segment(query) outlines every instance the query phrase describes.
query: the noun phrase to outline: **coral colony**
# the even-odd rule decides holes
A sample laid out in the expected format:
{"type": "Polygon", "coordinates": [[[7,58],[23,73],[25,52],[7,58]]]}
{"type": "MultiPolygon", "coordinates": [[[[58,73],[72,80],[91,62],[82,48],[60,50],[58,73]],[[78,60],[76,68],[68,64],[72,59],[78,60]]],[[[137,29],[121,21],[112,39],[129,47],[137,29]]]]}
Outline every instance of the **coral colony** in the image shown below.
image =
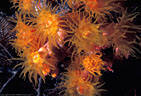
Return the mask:
{"type": "Polygon", "coordinates": [[[124,8],[123,3],[127,0],[11,0],[13,7],[17,9],[16,13],[16,19],[11,19],[17,24],[12,30],[12,32],[16,32],[16,38],[11,40],[12,44],[23,62],[22,62],[15,67],[22,67],[22,71],[21,75],[24,77],[28,76],[29,80],[36,85],[38,82],[40,76],[46,83],[45,76],[51,76],[51,78],[57,78],[58,75],[62,74],[61,81],[63,81],[59,83],[57,88],[64,88],[64,95],[69,96],[92,96],[100,94],[101,91],[105,91],[101,87],[100,77],[102,76],[102,71],[112,71],[112,64],[105,60],[103,55],[105,50],[112,47],[114,56],[120,59],[125,58],[127,59],[132,56],[136,56],[136,52],[140,50],[135,46],[140,46],[140,38],[137,34],[141,31],[141,27],[133,23],[134,20],[139,13],[135,12],[129,13],[128,9],[124,8]],[[59,62],[65,61],[66,57],[70,58],[70,62],[63,63],[61,66],[59,62]]]}

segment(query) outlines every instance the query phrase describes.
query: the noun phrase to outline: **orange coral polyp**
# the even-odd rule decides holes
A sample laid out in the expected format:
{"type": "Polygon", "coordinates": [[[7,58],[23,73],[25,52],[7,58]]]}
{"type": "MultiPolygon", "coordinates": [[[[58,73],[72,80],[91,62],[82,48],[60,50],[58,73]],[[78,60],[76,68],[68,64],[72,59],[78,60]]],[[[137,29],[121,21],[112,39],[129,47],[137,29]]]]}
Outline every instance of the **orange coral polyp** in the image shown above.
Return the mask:
{"type": "Polygon", "coordinates": [[[67,95],[65,96],[82,96],[80,95],[85,96],[92,96],[97,93],[97,91],[94,85],[95,84],[91,82],[83,79],[82,76],[82,71],[80,70],[69,70],[67,74],[66,73],[67,79],[65,80],[64,87],[68,88],[66,89],[66,93],[67,95]]]}
{"type": "MultiPolygon", "coordinates": [[[[40,12],[38,19],[37,17],[38,22],[37,20],[38,25],[40,25],[40,27],[43,26],[44,31],[49,30],[53,30],[53,29],[57,30],[59,28],[57,27],[58,25],[57,19],[55,14],[51,14],[51,13],[45,10],[42,10],[41,13],[40,12]]],[[[47,32],[50,33],[52,32],[47,32]]]]}
{"type": "Polygon", "coordinates": [[[37,25],[38,33],[42,35],[40,36],[47,37],[49,42],[49,43],[56,46],[57,45],[56,42],[56,36],[58,35],[57,32],[59,28],[58,26],[59,24],[58,19],[58,15],[50,12],[52,11],[50,10],[48,10],[42,9],[40,13],[39,12],[39,16],[37,16],[36,21],[37,25]]]}
{"type": "Polygon", "coordinates": [[[35,8],[34,7],[36,3],[36,0],[11,0],[11,2],[15,5],[12,7],[18,8],[19,13],[24,14],[22,15],[28,14],[29,14],[29,13],[33,15],[34,11],[35,13],[35,8]]]}
{"type": "Polygon", "coordinates": [[[83,59],[82,64],[85,69],[86,70],[92,74],[95,75],[96,72],[97,74],[97,75],[101,76],[101,71],[103,68],[104,63],[100,57],[102,56],[99,55],[93,54],[89,56],[87,56],[83,59]]]}
{"type": "Polygon", "coordinates": [[[17,50],[18,48],[19,53],[22,49],[23,51],[33,39],[34,38],[33,31],[32,33],[33,28],[32,27],[25,24],[23,23],[25,22],[21,22],[23,21],[19,19],[17,22],[17,24],[15,28],[12,30],[17,31],[16,36],[18,38],[14,39],[14,41],[13,45],[14,45],[17,50]]]}
{"type": "MultiPolygon", "coordinates": [[[[101,25],[97,24],[94,24],[90,22],[89,18],[86,18],[85,15],[82,19],[78,17],[79,18],[78,21],[79,23],[78,24],[76,23],[78,27],[76,28],[72,27],[74,26],[69,25],[67,26],[70,26],[71,29],[74,34],[70,40],[71,43],[76,46],[77,50],[78,55],[82,50],[86,52],[93,52],[93,46],[99,46],[97,47],[105,46],[103,45],[107,42],[104,41],[104,38],[100,30],[99,31],[99,26],[101,25]]],[[[80,15],[82,14],[78,14],[78,16],[80,15]]],[[[73,17],[72,19],[74,19],[73,17]]],[[[76,22],[75,20],[74,22],[76,22]]]]}
{"type": "Polygon", "coordinates": [[[56,25],[58,25],[57,22],[57,16],[56,18],[57,15],[52,13],[48,10],[42,9],[40,13],[39,14],[39,15],[36,20],[37,20],[37,24],[43,26],[44,24],[44,27],[51,27],[52,24],[56,25]],[[55,23],[56,24],[54,24],[54,23],[55,23]]]}
{"type": "Polygon", "coordinates": [[[19,10],[21,10],[21,12],[25,14],[25,13],[29,13],[30,11],[30,14],[32,10],[33,12],[34,7],[33,9],[33,4],[34,0],[20,0],[19,3],[19,10]]]}

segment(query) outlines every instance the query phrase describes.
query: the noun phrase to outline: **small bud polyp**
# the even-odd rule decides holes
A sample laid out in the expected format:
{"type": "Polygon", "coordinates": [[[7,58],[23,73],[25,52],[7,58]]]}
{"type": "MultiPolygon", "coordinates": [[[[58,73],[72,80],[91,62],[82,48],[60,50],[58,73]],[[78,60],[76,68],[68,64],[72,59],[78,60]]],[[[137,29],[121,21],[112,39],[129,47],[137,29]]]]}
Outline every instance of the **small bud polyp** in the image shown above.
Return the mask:
{"type": "Polygon", "coordinates": [[[53,73],[52,76],[54,78],[58,75],[55,73],[53,73]]]}
{"type": "Polygon", "coordinates": [[[45,76],[50,72],[50,68],[47,66],[48,67],[44,67],[44,71],[43,69],[42,72],[44,75],[45,76]]]}

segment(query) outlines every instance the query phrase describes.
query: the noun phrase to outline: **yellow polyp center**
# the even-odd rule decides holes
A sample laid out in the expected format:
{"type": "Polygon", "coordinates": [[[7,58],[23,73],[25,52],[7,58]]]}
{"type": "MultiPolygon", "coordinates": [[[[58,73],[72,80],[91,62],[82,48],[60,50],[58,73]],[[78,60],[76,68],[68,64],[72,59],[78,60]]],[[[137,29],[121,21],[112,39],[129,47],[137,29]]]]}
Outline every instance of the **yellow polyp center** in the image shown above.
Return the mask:
{"type": "Polygon", "coordinates": [[[89,31],[85,31],[87,32],[84,32],[82,36],[84,36],[82,37],[86,39],[90,36],[91,32],[89,31]]]}
{"type": "Polygon", "coordinates": [[[39,64],[41,67],[41,65],[43,62],[43,60],[40,56],[37,50],[36,52],[34,52],[31,54],[33,63],[35,64],[39,64]]]}
{"type": "Polygon", "coordinates": [[[34,56],[33,57],[33,62],[35,63],[39,63],[40,59],[41,59],[39,54],[38,54],[34,56]]]}
{"type": "Polygon", "coordinates": [[[40,55],[37,50],[36,52],[32,53],[32,57],[33,63],[37,65],[37,67],[41,68],[41,72],[44,73],[42,74],[46,76],[50,71],[50,67],[46,64],[44,64],[44,62],[43,57],[42,59],[40,55]]]}
{"type": "Polygon", "coordinates": [[[48,20],[48,25],[51,25],[52,23],[52,21],[48,20]]]}

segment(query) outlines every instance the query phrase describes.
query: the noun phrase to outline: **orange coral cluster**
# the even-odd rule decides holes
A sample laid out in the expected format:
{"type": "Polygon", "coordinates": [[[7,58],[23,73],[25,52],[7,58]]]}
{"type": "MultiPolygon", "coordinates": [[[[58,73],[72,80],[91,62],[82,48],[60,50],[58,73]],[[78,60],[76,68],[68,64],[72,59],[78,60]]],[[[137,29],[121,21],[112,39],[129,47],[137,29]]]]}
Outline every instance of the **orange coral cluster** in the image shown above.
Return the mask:
{"type": "MultiPolygon", "coordinates": [[[[18,53],[24,61],[22,64],[23,68],[24,68],[22,74],[23,72],[25,78],[25,74],[29,73],[29,77],[30,81],[34,78],[36,84],[37,82],[37,76],[39,75],[44,79],[46,75],[48,75],[51,73],[54,78],[58,74],[56,70],[57,70],[56,66],[57,62],[57,58],[55,57],[53,52],[52,50],[52,46],[57,46],[57,42],[55,40],[58,35],[58,30],[59,30],[57,21],[56,16],[57,16],[53,11],[52,13],[51,5],[45,8],[45,6],[41,11],[40,10],[38,15],[33,13],[33,14],[35,17],[35,18],[27,16],[21,11],[21,13],[16,13],[17,15],[17,22],[16,27],[12,30],[17,32],[16,35],[17,38],[13,40],[13,45],[16,49],[18,53]],[[47,10],[45,9],[47,8],[47,10]]],[[[24,0],[23,1],[24,3],[24,0]]]]}
{"type": "Polygon", "coordinates": [[[104,90],[102,89],[100,89],[99,77],[103,74],[101,74],[101,70],[105,69],[104,68],[103,65],[104,67],[104,62],[100,59],[100,55],[92,54],[89,56],[87,56],[75,58],[75,59],[69,67],[68,66],[67,73],[64,74],[65,77],[63,78],[64,82],[60,84],[60,86],[68,88],[65,91],[65,95],[68,96],[89,96],[98,95],[100,91],[104,90]]]}
{"type": "MultiPolygon", "coordinates": [[[[45,0],[42,1],[38,0],[13,0],[14,5],[18,5],[17,19],[16,23],[17,23],[16,27],[12,30],[17,32],[16,35],[17,38],[13,40],[14,42],[12,43],[18,52],[20,57],[25,61],[21,63],[23,70],[24,77],[28,72],[30,81],[32,81],[32,77],[37,84],[37,78],[39,74],[44,80],[46,75],[50,75],[55,78],[59,74],[58,63],[61,57],[57,57],[58,55],[55,49],[60,49],[66,48],[66,44],[68,48],[73,49],[70,53],[72,53],[70,57],[72,62],[68,65],[67,72],[63,74],[65,76],[63,84],[60,86],[66,88],[65,94],[68,96],[92,96],[98,93],[100,89],[96,88],[99,81],[99,77],[102,75],[101,71],[104,70],[106,65],[107,70],[111,71],[106,61],[101,58],[103,57],[102,50],[111,47],[113,47],[114,52],[115,56],[126,57],[127,59],[129,55],[133,55],[135,53],[134,48],[135,50],[134,44],[137,44],[136,40],[141,40],[136,34],[141,30],[141,27],[133,24],[132,22],[138,14],[128,14],[126,10],[120,5],[124,0],[78,0],[69,0],[64,2],[61,0],[61,4],[67,4],[71,9],[63,11],[57,6],[51,5],[51,1],[45,0]],[[116,20],[117,22],[109,22],[106,16],[109,16],[109,19],[112,21],[113,17],[111,12],[115,12],[120,15],[116,20]],[[128,35],[133,35],[136,37],[129,40],[128,35]],[[63,12],[58,12],[61,10],[63,12]]],[[[54,0],[52,1],[56,2],[59,0],[54,0]]]]}

